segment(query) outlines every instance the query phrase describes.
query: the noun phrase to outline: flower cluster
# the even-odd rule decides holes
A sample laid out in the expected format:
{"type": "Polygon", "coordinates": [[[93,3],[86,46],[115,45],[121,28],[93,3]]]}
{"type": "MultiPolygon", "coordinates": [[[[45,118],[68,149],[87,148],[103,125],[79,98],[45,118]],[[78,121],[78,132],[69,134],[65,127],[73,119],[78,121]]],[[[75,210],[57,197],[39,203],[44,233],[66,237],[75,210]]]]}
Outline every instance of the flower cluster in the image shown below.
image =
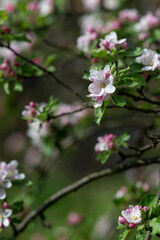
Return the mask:
{"type": "Polygon", "coordinates": [[[15,60],[12,64],[9,60],[5,59],[1,65],[0,63],[0,69],[1,75],[2,73],[5,78],[12,77],[14,77],[16,74],[17,68],[19,65],[20,64],[16,61],[15,60]]]}
{"type": "Polygon", "coordinates": [[[90,75],[89,79],[92,83],[89,85],[88,90],[91,93],[87,96],[90,97],[91,97],[94,102],[94,107],[96,108],[102,106],[103,102],[109,99],[111,93],[115,92],[115,88],[113,85],[114,77],[111,75],[110,70],[110,66],[108,65],[107,64],[103,70],[97,70],[91,69],[90,71],[90,75]]]}
{"type": "Polygon", "coordinates": [[[28,120],[28,122],[32,122],[32,119],[31,119],[33,116],[34,118],[37,112],[37,106],[35,102],[32,101],[28,103],[30,104],[25,106],[25,110],[22,111],[22,116],[26,118],[30,118],[26,120],[28,120]]]}
{"type": "Polygon", "coordinates": [[[153,28],[154,28],[158,26],[159,26],[159,19],[150,12],[148,13],[144,16],[141,17],[139,22],[135,24],[135,29],[139,32],[146,32],[153,28]]]}
{"type": "Polygon", "coordinates": [[[117,35],[115,32],[110,32],[109,34],[105,36],[105,39],[100,39],[100,44],[99,44],[101,49],[104,50],[106,49],[110,51],[114,48],[118,48],[118,46],[120,46],[125,49],[126,49],[127,44],[126,39],[124,39],[118,40],[117,35]]]}
{"type": "Polygon", "coordinates": [[[114,143],[115,135],[113,134],[106,134],[102,137],[99,137],[97,138],[98,142],[95,146],[95,148],[94,148],[96,153],[100,153],[105,151],[112,150],[114,147],[114,143]]]}
{"type": "Polygon", "coordinates": [[[155,69],[160,67],[159,55],[154,51],[149,49],[143,49],[142,54],[141,56],[136,58],[136,62],[144,65],[146,66],[142,68],[142,71],[155,71],[155,69]]]}
{"type": "Polygon", "coordinates": [[[52,13],[54,9],[54,4],[53,0],[42,0],[38,2],[32,1],[30,1],[27,5],[27,9],[32,12],[38,13],[43,17],[44,17],[52,13]]]}
{"type": "Polygon", "coordinates": [[[21,180],[25,178],[25,175],[23,173],[19,173],[18,168],[17,170],[18,164],[19,163],[15,160],[12,160],[11,162],[7,164],[6,162],[0,162],[0,186],[1,184],[0,191],[0,199],[5,199],[6,197],[6,189],[10,188],[12,185],[12,181],[17,180],[21,180]]]}
{"type": "Polygon", "coordinates": [[[60,118],[59,123],[62,126],[74,126],[82,119],[87,116],[89,112],[86,109],[82,111],[76,112],[74,114],[74,111],[81,109],[83,107],[81,103],[77,102],[75,102],[72,104],[60,103],[57,108],[56,112],[55,113],[57,116],[62,114],[69,113],[73,113],[71,114],[65,115],[60,118]]]}
{"type": "Polygon", "coordinates": [[[128,21],[132,22],[136,22],[138,20],[139,16],[138,11],[135,9],[123,9],[125,10],[121,10],[119,13],[119,18],[120,22],[121,22],[123,23],[128,21]]]}
{"type": "Polygon", "coordinates": [[[149,208],[145,206],[145,207],[140,206],[138,205],[134,206],[130,205],[128,209],[124,210],[120,213],[123,215],[118,218],[118,222],[123,225],[128,225],[130,229],[131,228],[135,228],[138,224],[142,222],[142,208],[145,211],[147,211],[149,208]]]}
{"type": "Polygon", "coordinates": [[[10,207],[7,202],[4,202],[3,206],[4,210],[1,208],[0,209],[0,228],[2,229],[9,226],[9,225],[11,221],[10,217],[12,214],[12,209],[11,211],[10,207]]]}

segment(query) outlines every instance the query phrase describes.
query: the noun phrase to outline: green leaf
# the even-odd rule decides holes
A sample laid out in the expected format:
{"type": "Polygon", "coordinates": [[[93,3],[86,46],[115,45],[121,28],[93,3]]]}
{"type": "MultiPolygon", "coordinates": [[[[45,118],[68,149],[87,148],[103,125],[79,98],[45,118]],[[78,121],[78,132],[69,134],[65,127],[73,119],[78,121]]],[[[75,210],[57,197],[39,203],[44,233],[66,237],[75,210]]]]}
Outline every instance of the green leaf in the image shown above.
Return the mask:
{"type": "Polygon", "coordinates": [[[119,95],[114,94],[114,96],[112,93],[111,98],[113,103],[118,106],[123,107],[126,103],[126,101],[124,97],[119,95]]]}
{"type": "Polygon", "coordinates": [[[153,235],[153,236],[157,234],[160,234],[160,218],[155,218],[151,220],[149,224],[150,227],[152,228],[151,235],[153,235]]]}
{"type": "Polygon", "coordinates": [[[131,137],[129,133],[127,132],[125,132],[117,138],[115,140],[115,145],[118,146],[123,145],[124,147],[128,147],[127,143],[126,143],[130,138],[131,137]]]}
{"type": "Polygon", "coordinates": [[[118,224],[116,228],[117,229],[122,229],[126,227],[127,226],[120,224],[118,221],[117,225],[118,224]]]}
{"type": "Polygon", "coordinates": [[[149,194],[145,196],[144,197],[141,201],[140,204],[142,207],[147,206],[148,208],[155,207],[157,204],[157,200],[158,202],[157,196],[154,194],[149,194]]]}
{"type": "Polygon", "coordinates": [[[50,72],[55,72],[56,71],[56,67],[54,66],[50,66],[46,69],[50,72]]]}
{"type": "Polygon", "coordinates": [[[25,33],[20,33],[15,35],[14,35],[13,39],[17,41],[18,41],[22,42],[21,41],[25,42],[29,42],[29,43],[32,41],[28,39],[25,35],[25,33]]]}
{"type": "Polygon", "coordinates": [[[120,80],[117,85],[119,87],[134,87],[140,85],[138,83],[133,81],[134,80],[128,79],[122,79],[124,80],[120,80]]]}
{"type": "Polygon", "coordinates": [[[130,233],[131,229],[126,229],[121,235],[120,233],[119,240],[125,240],[128,234],[130,233]]]}
{"type": "Polygon", "coordinates": [[[45,62],[46,62],[47,65],[49,65],[57,58],[57,54],[52,54],[48,56],[45,62]]]}
{"type": "Polygon", "coordinates": [[[89,80],[90,74],[90,72],[86,70],[84,70],[84,74],[82,78],[86,80],[89,80]]]}
{"type": "Polygon", "coordinates": [[[138,56],[142,54],[142,49],[139,47],[135,48],[128,48],[125,53],[126,56],[128,56],[132,57],[133,55],[133,57],[138,56]]]}
{"type": "Polygon", "coordinates": [[[17,201],[12,204],[10,206],[13,211],[13,214],[17,214],[23,211],[24,209],[24,202],[22,201],[17,201]]]}
{"type": "Polygon", "coordinates": [[[142,68],[145,67],[141,64],[137,63],[131,63],[133,64],[129,65],[131,71],[134,72],[142,72],[142,68]]]}
{"type": "Polygon", "coordinates": [[[3,82],[3,88],[5,92],[5,93],[9,95],[10,93],[9,86],[9,82],[5,82],[4,84],[3,82]]]}
{"type": "Polygon", "coordinates": [[[6,10],[1,10],[0,13],[0,24],[2,24],[6,21],[8,17],[6,13],[6,10]]]}
{"type": "Polygon", "coordinates": [[[14,85],[14,91],[21,92],[23,91],[23,85],[18,81],[16,81],[14,85]]]}
{"type": "Polygon", "coordinates": [[[146,84],[146,82],[142,76],[137,73],[128,73],[124,75],[122,79],[124,80],[128,80],[126,79],[134,81],[140,84],[141,85],[145,86],[146,84]]]}
{"type": "Polygon", "coordinates": [[[104,152],[97,154],[96,159],[96,160],[101,161],[102,164],[105,164],[110,156],[112,152],[113,151],[104,151],[104,152]]]}
{"type": "Polygon", "coordinates": [[[143,232],[139,233],[137,233],[135,237],[135,240],[143,240],[143,232]]]}
{"type": "Polygon", "coordinates": [[[32,181],[24,179],[22,180],[17,180],[13,181],[13,185],[18,186],[28,186],[28,187],[33,185],[32,181]]]}
{"type": "Polygon", "coordinates": [[[101,107],[95,108],[94,113],[95,117],[95,121],[99,126],[100,124],[100,123],[104,114],[106,106],[108,105],[110,100],[106,101],[105,101],[101,107]]]}

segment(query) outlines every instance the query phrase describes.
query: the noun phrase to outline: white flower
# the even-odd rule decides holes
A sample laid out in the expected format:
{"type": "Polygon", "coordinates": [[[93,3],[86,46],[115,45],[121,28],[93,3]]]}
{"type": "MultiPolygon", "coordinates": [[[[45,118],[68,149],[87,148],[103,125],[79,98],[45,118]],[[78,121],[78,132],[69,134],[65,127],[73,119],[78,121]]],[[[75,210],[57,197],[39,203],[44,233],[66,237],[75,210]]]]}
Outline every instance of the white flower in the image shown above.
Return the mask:
{"type": "Polygon", "coordinates": [[[37,121],[29,123],[28,124],[28,129],[26,133],[27,135],[31,140],[34,146],[41,148],[42,144],[43,138],[49,136],[50,132],[50,124],[46,122],[44,122],[41,126],[41,122],[37,120],[37,121]]]}
{"type": "Polygon", "coordinates": [[[138,205],[134,207],[135,206],[130,205],[129,207],[130,208],[126,210],[128,211],[123,210],[122,213],[122,215],[127,221],[129,223],[139,224],[142,220],[141,215],[141,211],[138,205]]]}
{"type": "Polygon", "coordinates": [[[83,35],[79,37],[78,36],[77,43],[77,48],[83,52],[85,52],[85,53],[89,51],[89,46],[91,42],[91,36],[88,34],[84,34],[86,35],[83,35]]]}
{"type": "Polygon", "coordinates": [[[7,164],[4,162],[0,162],[0,199],[5,199],[6,197],[6,190],[4,189],[9,188],[13,185],[12,184],[11,181],[7,179],[8,174],[7,169],[7,164]]]}
{"type": "Polygon", "coordinates": [[[141,56],[136,58],[136,62],[138,63],[142,63],[143,65],[147,65],[141,69],[143,70],[141,71],[154,71],[159,65],[159,56],[156,52],[149,49],[143,49],[142,54],[141,56]]]}
{"type": "Polygon", "coordinates": [[[117,45],[121,45],[123,47],[124,44],[126,44],[126,39],[124,39],[118,40],[116,32],[111,32],[105,36],[105,39],[100,39],[100,44],[99,44],[101,49],[104,50],[105,50],[106,47],[108,50],[112,50],[113,47],[115,47],[116,49],[117,45]]]}
{"type": "Polygon", "coordinates": [[[99,0],[82,0],[84,6],[86,10],[93,11],[94,10],[99,6],[100,2],[99,0]]]}
{"type": "Polygon", "coordinates": [[[53,12],[54,8],[53,0],[42,0],[39,2],[40,14],[44,17],[48,15],[53,12]]]}
{"type": "Polygon", "coordinates": [[[2,209],[0,209],[0,226],[1,228],[8,227],[10,223],[10,219],[9,218],[12,214],[12,210],[10,209],[5,209],[3,212],[2,209]]]}
{"type": "Polygon", "coordinates": [[[113,10],[117,9],[120,3],[120,1],[118,0],[104,0],[103,3],[104,8],[111,10],[113,10]]]}
{"type": "Polygon", "coordinates": [[[157,27],[159,24],[159,19],[153,15],[153,14],[149,12],[150,13],[148,13],[144,16],[140,18],[140,21],[136,24],[135,25],[135,30],[139,31],[140,32],[142,31],[143,32],[147,31],[152,28],[157,27]]]}
{"type": "Polygon", "coordinates": [[[115,87],[113,85],[114,77],[110,75],[110,68],[107,64],[103,70],[97,70],[91,69],[90,72],[90,80],[93,82],[89,85],[88,90],[90,93],[89,97],[98,97],[113,93],[115,91],[115,87]]]}
{"type": "Polygon", "coordinates": [[[18,165],[18,161],[14,160],[12,160],[9,164],[8,163],[6,167],[8,174],[8,178],[12,180],[23,180],[25,178],[25,174],[23,173],[19,173],[18,168],[17,170],[18,165]]]}

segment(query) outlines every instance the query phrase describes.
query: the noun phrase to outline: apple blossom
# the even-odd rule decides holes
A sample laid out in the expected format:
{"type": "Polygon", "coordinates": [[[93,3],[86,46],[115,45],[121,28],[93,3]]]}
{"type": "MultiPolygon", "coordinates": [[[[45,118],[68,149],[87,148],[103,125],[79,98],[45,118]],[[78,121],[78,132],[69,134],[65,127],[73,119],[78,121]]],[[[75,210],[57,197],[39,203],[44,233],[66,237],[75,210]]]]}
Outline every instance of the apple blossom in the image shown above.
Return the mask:
{"type": "Polygon", "coordinates": [[[91,29],[91,28],[98,33],[100,33],[103,27],[104,23],[98,14],[88,14],[90,15],[86,15],[82,16],[79,20],[79,23],[81,30],[82,33],[87,33],[85,32],[89,30],[87,29],[91,29]]]}
{"type": "Polygon", "coordinates": [[[103,7],[110,10],[114,10],[118,8],[120,3],[120,1],[118,0],[103,0],[103,7]]]}
{"type": "Polygon", "coordinates": [[[148,12],[145,16],[141,17],[139,22],[135,24],[135,30],[137,30],[139,32],[144,32],[150,30],[152,28],[154,28],[158,26],[160,22],[159,23],[159,19],[150,12],[148,12]]]}
{"type": "Polygon", "coordinates": [[[77,48],[83,52],[86,53],[89,51],[89,45],[90,45],[92,40],[91,35],[92,34],[87,34],[87,33],[83,35],[79,37],[78,36],[77,43],[77,48]]]}
{"type": "Polygon", "coordinates": [[[130,225],[129,224],[130,229],[131,227],[132,229],[134,224],[134,227],[142,221],[141,211],[138,205],[134,206],[130,205],[128,210],[129,211],[123,210],[121,214],[122,214],[122,215],[130,225]]]}
{"type": "Polygon", "coordinates": [[[123,48],[125,44],[126,47],[126,38],[124,39],[118,40],[116,32],[111,32],[105,36],[105,39],[100,39],[100,44],[99,44],[101,49],[104,50],[106,49],[110,51],[114,48],[118,48],[116,47],[121,46],[123,48]]]}
{"type": "Polygon", "coordinates": [[[39,8],[40,14],[43,18],[44,17],[52,13],[54,9],[54,1],[52,0],[41,0],[39,3],[39,8]]]}
{"type": "MultiPolygon", "coordinates": [[[[25,106],[25,110],[22,111],[22,116],[27,117],[31,118],[29,117],[34,117],[37,113],[37,108],[36,104],[32,101],[29,103],[30,104],[25,106]]],[[[28,120],[28,122],[31,122],[33,120],[29,119],[28,120]]]]}
{"type": "Polygon", "coordinates": [[[157,68],[159,67],[159,56],[155,51],[148,49],[144,48],[146,49],[143,49],[142,54],[141,56],[136,58],[136,62],[144,65],[146,66],[142,68],[142,71],[153,71],[157,68]]]}
{"type": "Polygon", "coordinates": [[[4,212],[1,208],[0,210],[0,228],[8,227],[10,223],[10,218],[9,218],[12,214],[12,210],[10,209],[5,209],[4,212]]]}
{"type": "Polygon", "coordinates": [[[114,19],[116,20],[113,20],[107,23],[106,26],[103,27],[102,32],[104,32],[104,33],[112,31],[120,28],[120,23],[119,19],[114,19]]]}
{"type": "Polygon", "coordinates": [[[11,161],[11,162],[6,165],[6,169],[8,173],[7,177],[11,180],[23,180],[25,178],[25,174],[23,173],[19,173],[18,168],[17,170],[18,165],[18,161],[14,160],[11,161]]]}
{"type": "Polygon", "coordinates": [[[113,134],[106,134],[102,137],[99,137],[97,138],[98,142],[95,146],[95,148],[94,148],[96,153],[100,153],[104,151],[107,151],[114,148],[114,141],[115,135],[113,134]]]}
{"type": "MultiPolygon", "coordinates": [[[[75,113],[64,116],[61,117],[59,121],[60,125],[64,126],[71,125],[69,126],[74,126],[82,119],[88,115],[88,110],[85,109],[85,110],[75,113]]],[[[64,114],[67,113],[73,112],[83,107],[81,103],[77,102],[72,103],[74,104],[67,104],[63,103],[59,104],[55,114],[58,115],[64,114]]]]}
{"type": "Polygon", "coordinates": [[[113,85],[114,78],[111,74],[110,76],[110,66],[108,65],[107,64],[103,70],[97,70],[91,69],[90,71],[90,75],[89,80],[93,82],[89,85],[88,90],[91,93],[87,96],[90,97],[95,101],[94,108],[101,106],[103,103],[103,101],[109,99],[111,92],[112,94],[115,90],[115,88],[113,85]]]}
{"type": "Polygon", "coordinates": [[[126,186],[122,186],[117,192],[115,196],[115,198],[119,199],[120,198],[121,198],[126,194],[127,190],[126,186]]]}
{"type": "Polygon", "coordinates": [[[122,23],[128,21],[132,22],[136,22],[138,20],[139,16],[138,11],[135,9],[123,9],[125,10],[121,10],[119,13],[119,19],[122,23]]]}
{"type": "Polygon", "coordinates": [[[42,123],[38,120],[34,121],[36,122],[29,122],[28,124],[28,128],[26,134],[31,140],[32,144],[37,147],[41,149],[43,140],[43,138],[48,137],[50,134],[50,123],[46,122],[42,123]]]}
{"type": "Polygon", "coordinates": [[[86,10],[92,11],[98,8],[100,4],[100,0],[82,0],[82,2],[86,10]]]}

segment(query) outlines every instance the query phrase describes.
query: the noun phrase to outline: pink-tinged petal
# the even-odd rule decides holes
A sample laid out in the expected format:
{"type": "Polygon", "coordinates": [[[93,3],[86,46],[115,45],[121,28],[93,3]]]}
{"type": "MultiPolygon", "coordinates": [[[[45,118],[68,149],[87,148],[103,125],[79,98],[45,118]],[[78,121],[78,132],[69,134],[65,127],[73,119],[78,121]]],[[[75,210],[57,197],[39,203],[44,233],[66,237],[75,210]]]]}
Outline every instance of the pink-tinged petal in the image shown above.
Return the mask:
{"type": "Polygon", "coordinates": [[[4,217],[7,218],[11,216],[12,214],[12,210],[10,209],[5,209],[4,213],[3,214],[4,217]]]}
{"type": "Polygon", "coordinates": [[[10,188],[12,185],[11,181],[7,179],[5,179],[2,184],[3,187],[6,188],[10,188]]]}

